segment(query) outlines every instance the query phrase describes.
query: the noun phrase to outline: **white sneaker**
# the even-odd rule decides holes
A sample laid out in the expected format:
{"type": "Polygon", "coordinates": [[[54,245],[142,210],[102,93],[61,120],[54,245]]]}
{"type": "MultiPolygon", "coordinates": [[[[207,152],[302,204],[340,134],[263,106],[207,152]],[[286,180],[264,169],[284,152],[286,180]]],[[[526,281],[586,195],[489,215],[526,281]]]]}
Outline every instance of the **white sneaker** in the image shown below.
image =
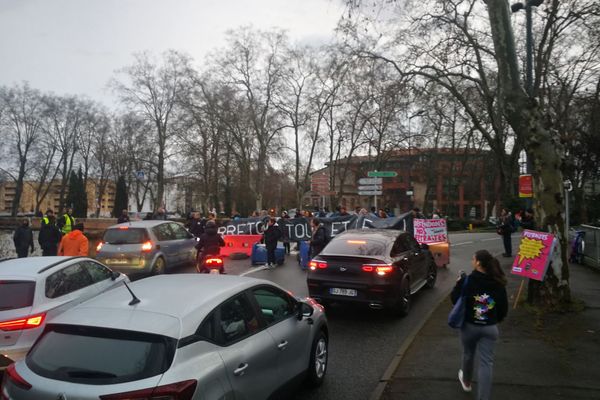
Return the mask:
{"type": "Polygon", "coordinates": [[[472,387],[471,384],[466,384],[463,379],[463,373],[462,369],[459,369],[458,373],[458,377],[461,385],[464,392],[470,392],[472,391],[472,387]]]}

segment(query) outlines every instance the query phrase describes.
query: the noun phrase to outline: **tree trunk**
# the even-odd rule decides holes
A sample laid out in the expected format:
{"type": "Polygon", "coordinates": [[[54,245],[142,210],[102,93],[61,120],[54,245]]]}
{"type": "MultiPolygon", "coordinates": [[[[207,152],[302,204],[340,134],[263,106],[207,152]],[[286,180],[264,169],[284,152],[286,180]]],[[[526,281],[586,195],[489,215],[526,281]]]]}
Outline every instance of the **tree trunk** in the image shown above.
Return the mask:
{"type": "Polygon", "coordinates": [[[534,172],[534,196],[536,208],[536,220],[540,228],[556,235],[560,242],[556,249],[545,279],[541,285],[529,285],[537,293],[530,293],[530,297],[538,304],[552,307],[569,303],[571,299],[569,285],[569,273],[567,255],[567,239],[563,217],[564,205],[561,148],[544,122],[542,111],[537,101],[529,98],[522,87],[510,17],[510,9],[507,0],[487,0],[489,17],[498,67],[501,94],[504,105],[504,112],[510,125],[527,150],[527,155],[532,161],[534,172]]]}

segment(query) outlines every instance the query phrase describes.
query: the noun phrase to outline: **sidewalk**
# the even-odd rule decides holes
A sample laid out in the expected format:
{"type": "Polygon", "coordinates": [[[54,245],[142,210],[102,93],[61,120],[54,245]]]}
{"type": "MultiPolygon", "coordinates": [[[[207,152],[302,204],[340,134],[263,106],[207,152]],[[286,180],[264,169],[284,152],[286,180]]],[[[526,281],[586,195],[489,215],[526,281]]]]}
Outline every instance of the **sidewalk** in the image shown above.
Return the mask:
{"type": "MultiPolygon", "coordinates": [[[[509,274],[510,266],[507,260],[503,258],[503,267],[508,276],[509,313],[507,318],[500,326],[500,336],[496,349],[492,398],[498,400],[565,399],[600,399],[600,273],[579,265],[571,265],[571,288],[573,297],[585,301],[585,309],[578,313],[537,316],[521,304],[515,311],[512,307],[521,279],[509,274]]],[[[447,326],[447,316],[452,306],[448,298],[434,312],[405,353],[391,380],[389,380],[381,399],[386,400],[400,400],[475,399],[477,391],[477,372],[474,373],[475,382],[471,393],[463,393],[457,378],[457,373],[460,366],[461,348],[457,331],[447,326]]],[[[526,286],[523,291],[522,298],[526,296],[526,286]]]]}

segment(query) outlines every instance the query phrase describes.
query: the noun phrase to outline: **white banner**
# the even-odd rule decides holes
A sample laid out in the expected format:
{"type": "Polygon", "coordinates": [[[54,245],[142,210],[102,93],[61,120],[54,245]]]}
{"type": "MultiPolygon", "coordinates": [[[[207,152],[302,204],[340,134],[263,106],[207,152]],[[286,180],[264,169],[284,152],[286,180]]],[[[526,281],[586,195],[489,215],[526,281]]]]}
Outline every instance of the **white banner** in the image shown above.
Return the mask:
{"type": "Polygon", "coordinates": [[[427,243],[448,242],[446,219],[414,219],[414,238],[420,243],[427,243]]]}

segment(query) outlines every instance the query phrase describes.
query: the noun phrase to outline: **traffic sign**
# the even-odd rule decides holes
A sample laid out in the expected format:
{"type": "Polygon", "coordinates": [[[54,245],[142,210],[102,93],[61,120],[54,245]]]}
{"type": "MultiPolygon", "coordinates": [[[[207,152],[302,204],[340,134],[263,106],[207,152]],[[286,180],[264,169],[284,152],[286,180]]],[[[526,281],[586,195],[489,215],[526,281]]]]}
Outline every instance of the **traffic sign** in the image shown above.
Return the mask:
{"type": "Polygon", "coordinates": [[[378,196],[383,194],[383,192],[381,191],[360,191],[359,190],[358,195],[373,196],[378,196]]]}
{"type": "Polygon", "coordinates": [[[384,181],[380,178],[361,178],[358,180],[358,184],[361,185],[381,185],[383,182],[384,181]]]}
{"type": "Polygon", "coordinates": [[[369,171],[367,175],[370,177],[395,177],[398,175],[397,172],[393,171],[369,171]]]}
{"type": "Polygon", "coordinates": [[[358,186],[358,190],[361,191],[367,190],[365,191],[373,190],[377,191],[382,190],[382,185],[365,185],[363,186],[358,186]]]}

